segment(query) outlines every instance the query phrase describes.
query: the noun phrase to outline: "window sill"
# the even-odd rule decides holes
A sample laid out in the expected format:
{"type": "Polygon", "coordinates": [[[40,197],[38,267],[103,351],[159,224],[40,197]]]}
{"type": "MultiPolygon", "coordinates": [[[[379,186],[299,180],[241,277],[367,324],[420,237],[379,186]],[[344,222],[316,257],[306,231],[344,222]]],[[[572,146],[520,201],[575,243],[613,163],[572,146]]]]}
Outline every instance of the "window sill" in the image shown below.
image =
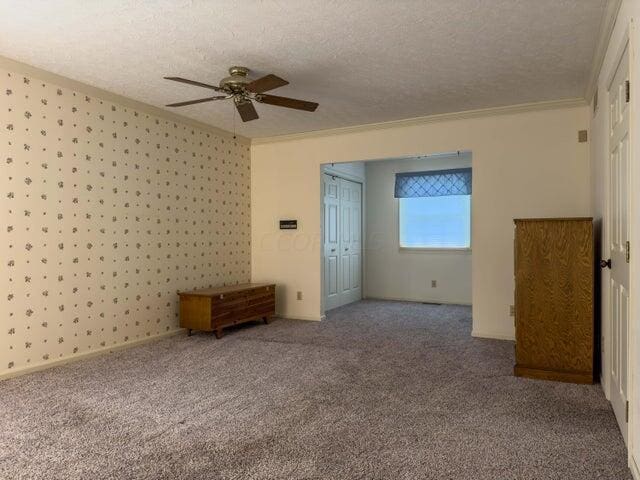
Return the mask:
{"type": "Polygon", "coordinates": [[[438,247],[406,247],[400,246],[399,249],[400,252],[414,252],[418,253],[422,252],[427,253],[461,253],[459,254],[471,253],[472,249],[469,247],[454,248],[438,247]]]}

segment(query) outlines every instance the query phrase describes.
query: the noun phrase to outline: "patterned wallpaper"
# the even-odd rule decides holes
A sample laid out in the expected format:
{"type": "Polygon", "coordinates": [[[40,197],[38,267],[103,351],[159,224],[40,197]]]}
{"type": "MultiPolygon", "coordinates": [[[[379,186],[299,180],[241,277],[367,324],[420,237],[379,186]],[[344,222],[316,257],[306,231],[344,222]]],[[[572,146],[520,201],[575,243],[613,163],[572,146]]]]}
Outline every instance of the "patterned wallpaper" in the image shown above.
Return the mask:
{"type": "Polygon", "coordinates": [[[1,152],[2,228],[2,330],[0,334],[0,374],[73,355],[139,340],[178,328],[178,298],[175,292],[181,290],[249,281],[250,273],[250,154],[248,144],[154,116],[12,72],[0,69],[1,152]]]}

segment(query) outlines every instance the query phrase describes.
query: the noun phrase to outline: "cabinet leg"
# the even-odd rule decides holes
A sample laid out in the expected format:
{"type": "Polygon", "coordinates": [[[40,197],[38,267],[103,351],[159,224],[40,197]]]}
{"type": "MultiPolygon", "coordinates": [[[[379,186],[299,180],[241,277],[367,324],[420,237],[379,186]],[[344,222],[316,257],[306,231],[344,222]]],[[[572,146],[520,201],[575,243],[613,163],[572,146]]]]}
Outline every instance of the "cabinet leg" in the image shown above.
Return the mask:
{"type": "Polygon", "coordinates": [[[218,339],[222,338],[223,334],[223,332],[221,328],[219,328],[215,330],[214,333],[217,339],[218,339]]]}
{"type": "Polygon", "coordinates": [[[189,328],[187,334],[189,335],[187,336],[192,336],[192,330],[193,329],[189,328]]]}
{"type": "Polygon", "coordinates": [[[270,322],[270,320],[268,316],[264,316],[266,317],[263,317],[263,320],[265,324],[269,324],[270,322]]]}

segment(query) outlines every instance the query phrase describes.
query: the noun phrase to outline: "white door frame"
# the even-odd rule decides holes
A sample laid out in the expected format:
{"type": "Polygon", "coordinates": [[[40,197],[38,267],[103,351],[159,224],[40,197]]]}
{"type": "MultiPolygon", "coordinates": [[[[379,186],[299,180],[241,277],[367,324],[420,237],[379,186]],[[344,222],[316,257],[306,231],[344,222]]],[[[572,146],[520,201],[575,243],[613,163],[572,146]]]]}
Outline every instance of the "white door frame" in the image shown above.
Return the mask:
{"type": "Polygon", "coordinates": [[[360,270],[361,278],[361,297],[365,298],[366,285],[365,281],[366,261],[365,256],[366,244],[365,231],[366,191],[366,182],[364,178],[349,174],[331,167],[335,164],[320,164],[320,187],[321,232],[320,251],[321,277],[320,281],[321,289],[320,293],[321,303],[321,319],[325,318],[326,307],[325,302],[324,241],[325,236],[324,215],[324,174],[361,184],[361,250],[360,254],[361,258],[361,266],[360,270]]]}

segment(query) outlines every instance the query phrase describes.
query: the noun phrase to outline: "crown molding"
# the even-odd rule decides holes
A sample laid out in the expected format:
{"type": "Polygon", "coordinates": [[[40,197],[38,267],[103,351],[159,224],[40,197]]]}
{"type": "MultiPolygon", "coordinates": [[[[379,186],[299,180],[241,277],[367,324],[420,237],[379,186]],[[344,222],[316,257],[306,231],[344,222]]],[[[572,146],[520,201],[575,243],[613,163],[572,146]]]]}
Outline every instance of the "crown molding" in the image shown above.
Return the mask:
{"type": "Polygon", "coordinates": [[[472,110],[450,113],[439,114],[385,122],[367,124],[329,129],[298,133],[265,137],[252,138],[251,144],[256,145],[305,139],[378,130],[406,127],[426,124],[457,120],[513,114],[527,112],[569,108],[583,107],[588,105],[584,98],[568,99],[521,104],[472,110]]]}
{"type": "MultiPolygon", "coordinates": [[[[383,122],[288,134],[265,137],[252,138],[236,135],[236,140],[242,143],[254,145],[282,142],[295,140],[394,128],[398,128],[440,122],[545,110],[580,107],[588,105],[584,98],[574,98],[570,99],[528,103],[440,114],[383,122]]],[[[18,73],[35,77],[42,80],[92,96],[175,122],[191,126],[213,134],[233,139],[233,133],[193,119],[165,110],[161,108],[78,81],[0,55],[0,67],[18,73]]],[[[620,0],[609,0],[608,4],[617,3],[619,8],[620,0]]],[[[608,40],[608,36],[605,45],[605,53],[608,40]]],[[[616,9],[613,17],[615,22],[616,9]]]]}
{"type": "Polygon", "coordinates": [[[623,0],[607,0],[605,7],[605,11],[600,24],[596,46],[593,57],[584,96],[587,102],[590,102],[596,90],[600,73],[605,57],[609,43],[616,21],[618,13],[623,0]]]}
{"type": "MultiPolygon", "coordinates": [[[[233,139],[233,133],[193,119],[180,115],[146,103],[142,102],[75,80],[5,57],[0,55],[0,67],[24,75],[32,76],[41,80],[52,83],[58,86],[80,92],[87,95],[92,96],[174,122],[190,126],[218,136],[233,139]]],[[[250,145],[250,139],[237,134],[235,140],[246,145],[250,145]]]]}

